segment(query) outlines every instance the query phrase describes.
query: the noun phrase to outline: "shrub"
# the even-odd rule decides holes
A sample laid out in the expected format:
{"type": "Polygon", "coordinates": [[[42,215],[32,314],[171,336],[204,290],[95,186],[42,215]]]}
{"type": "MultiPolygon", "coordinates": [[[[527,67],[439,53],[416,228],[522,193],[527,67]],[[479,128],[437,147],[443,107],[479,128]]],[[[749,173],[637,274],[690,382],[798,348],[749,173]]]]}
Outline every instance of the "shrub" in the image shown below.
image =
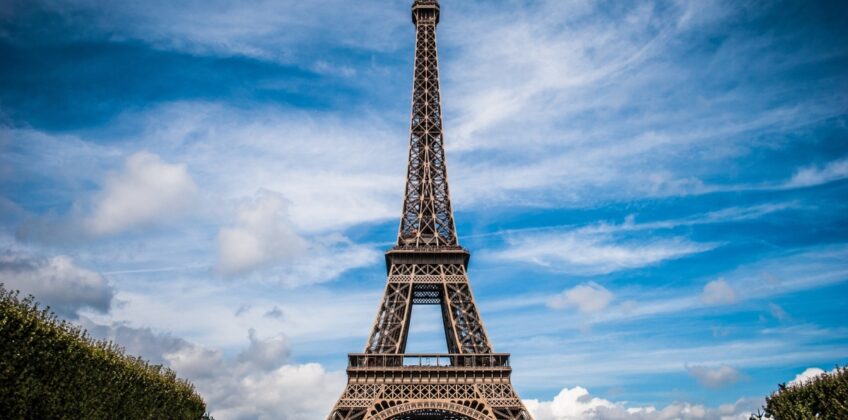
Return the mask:
{"type": "Polygon", "coordinates": [[[788,420],[825,419],[848,419],[848,369],[836,366],[835,371],[817,376],[802,383],[792,385],[780,384],[777,391],[768,397],[763,412],[752,415],[751,420],[768,419],[788,420]]]}
{"type": "Polygon", "coordinates": [[[21,299],[17,291],[7,291],[0,283],[0,412],[5,419],[35,418],[103,419],[108,418],[135,419],[199,419],[204,417],[205,404],[190,382],[178,378],[172,370],[125,354],[123,349],[110,342],[91,339],[83,329],[60,319],[47,308],[41,309],[32,296],[21,299]]]}

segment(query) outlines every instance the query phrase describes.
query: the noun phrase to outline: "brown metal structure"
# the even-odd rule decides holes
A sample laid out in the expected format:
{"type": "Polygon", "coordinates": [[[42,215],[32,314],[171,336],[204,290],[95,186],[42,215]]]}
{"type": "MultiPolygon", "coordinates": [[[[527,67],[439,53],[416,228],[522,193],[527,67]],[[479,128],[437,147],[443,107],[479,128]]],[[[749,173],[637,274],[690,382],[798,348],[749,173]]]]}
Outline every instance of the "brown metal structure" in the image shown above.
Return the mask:
{"type": "Polygon", "coordinates": [[[466,272],[470,255],[458,242],[450,200],[443,137],[436,31],[440,15],[440,6],[437,0],[416,0],[412,6],[412,18],[417,33],[415,57],[409,159],[405,194],[397,245],[386,253],[388,277],[385,293],[364,352],[348,356],[348,384],[327,420],[532,420],[512,386],[508,354],[494,353],[479,314],[466,272]],[[441,306],[448,354],[405,354],[412,306],[417,304],[437,304],[441,306]]]}

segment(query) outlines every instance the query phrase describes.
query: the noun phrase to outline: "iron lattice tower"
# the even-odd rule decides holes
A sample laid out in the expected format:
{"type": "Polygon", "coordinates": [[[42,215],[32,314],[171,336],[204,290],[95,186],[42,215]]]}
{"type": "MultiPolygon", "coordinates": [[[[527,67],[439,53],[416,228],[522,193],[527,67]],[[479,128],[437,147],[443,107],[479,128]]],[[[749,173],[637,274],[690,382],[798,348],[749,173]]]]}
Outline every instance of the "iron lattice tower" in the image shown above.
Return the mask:
{"type": "Polygon", "coordinates": [[[470,255],[458,242],[450,199],[444,148],[436,34],[441,9],[437,0],[416,0],[412,6],[412,19],[416,29],[416,41],[408,171],[397,245],[386,253],[388,277],[385,291],[364,353],[348,355],[348,384],[327,420],[421,420],[425,419],[468,420],[532,420],[512,386],[509,354],[494,353],[478,311],[466,272],[470,255]],[[405,354],[412,306],[416,304],[437,304],[441,306],[448,354],[405,354]]]}

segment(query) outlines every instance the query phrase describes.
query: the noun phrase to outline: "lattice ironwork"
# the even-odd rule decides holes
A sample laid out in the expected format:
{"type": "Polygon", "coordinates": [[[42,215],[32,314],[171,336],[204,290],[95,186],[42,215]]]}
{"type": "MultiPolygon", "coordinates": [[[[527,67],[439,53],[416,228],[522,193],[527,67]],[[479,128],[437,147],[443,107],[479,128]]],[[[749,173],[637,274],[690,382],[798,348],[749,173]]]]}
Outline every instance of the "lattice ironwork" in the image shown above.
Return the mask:
{"type": "Polygon", "coordinates": [[[436,42],[436,27],[440,13],[437,1],[416,1],[413,6],[413,20],[416,24],[417,32],[412,100],[409,158],[406,187],[398,240],[398,246],[454,246],[458,245],[450,199],[444,147],[437,47],[436,42]]]}
{"type": "Polygon", "coordinates": [[[412,304],[441,304],[448,348],[451,353],[491,353],[492,348],[477,309],[464,267],[458,267],[454,264],[416,264],[399,267],[391,266],[388,272],[397,274],[390,274],[386,287],[383,301],[380,306],[366,351],[368,353],[402,353],[406,346],[412,304]]]}
{"type": "Polygon", "coordinates": [[[405,413],[404,408],[420,410],[418,415],[429,410],[433,413],[450,405],[454,407],[453,414],[463,414],[485,419],[530,419],[510,384],[391,384],[375,385],[349,384],[347,388],[337,404],[332,420],[357,417],[343,417],[343,415],[361,415],[365,418],[373,419],[382,418],[404,418],[390,415],[405,413]]]}
{"type": "Polygon", "coordinates": [[[413,90],[410,147],[406,187],[397,245],[386,253],[388,280],[364,353],[349,355],[347,386],[327,420],[532,420],[512,386],[508,354],[494,353],[476,305],[467,274],[469,253],[459,246],[450,201],[444,148],[436,39],[436,29],[440,16],[440,8],[437,0],[416,0],[411,8],[417,36],[413,90]],[[440,305],[449,354],[405,354],[412,305],[440,305]]]}

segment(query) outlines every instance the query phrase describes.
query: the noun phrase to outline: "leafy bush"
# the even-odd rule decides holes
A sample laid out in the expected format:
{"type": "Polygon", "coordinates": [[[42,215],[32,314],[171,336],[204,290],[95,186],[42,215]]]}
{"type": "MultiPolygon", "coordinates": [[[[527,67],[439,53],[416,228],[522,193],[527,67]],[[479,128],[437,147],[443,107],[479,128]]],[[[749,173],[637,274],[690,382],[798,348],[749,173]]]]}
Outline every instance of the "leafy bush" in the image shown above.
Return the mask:
{"type": "Polygon", "coordinates": [[[788,420],[825,419],[848,419],[848,369],[841,367],[836,367],[835,372],[823,374],[799,384],[792,385],[780,384],[777,391],[766,398],[766,405],[763,412],[752,416],[751,420],[768,419],[788,420]]]}
{"type": "Polygon", "coordinates": [[[204,417],[205,403],[189,381],[177,378],[174,371],[125,354],[123,349],[108,341],[99,341],[88,337],[86,331],[65,321],[60,321],[48,308],[40,309],[32,296],[21,299],[18,292],[9,292],[0,283],[0,412],[5,419],[34,418],[104,419],[109,418],[132,419],[200,419],[204,417]]]}

